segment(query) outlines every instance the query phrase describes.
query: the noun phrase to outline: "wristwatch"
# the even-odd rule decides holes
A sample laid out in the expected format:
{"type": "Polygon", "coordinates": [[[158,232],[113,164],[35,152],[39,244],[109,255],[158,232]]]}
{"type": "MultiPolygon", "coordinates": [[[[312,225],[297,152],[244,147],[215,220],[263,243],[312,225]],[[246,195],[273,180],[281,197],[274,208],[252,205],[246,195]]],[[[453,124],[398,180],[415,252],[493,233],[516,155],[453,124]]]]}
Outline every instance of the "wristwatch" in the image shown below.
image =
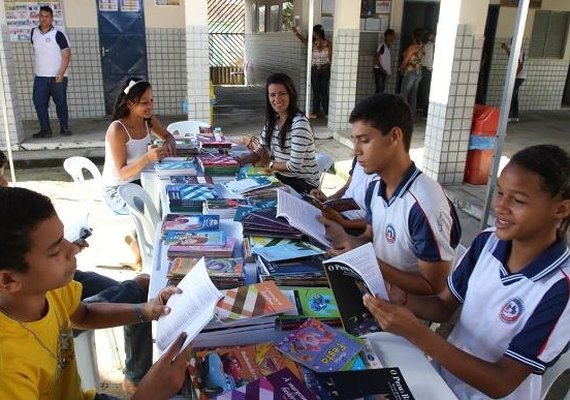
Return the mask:
{"type": "Polygon", "coordinates": [[[273,162],[275,161],[271,161],[268,166],[270,169],[273,169],[275,163],[273,162]]]}

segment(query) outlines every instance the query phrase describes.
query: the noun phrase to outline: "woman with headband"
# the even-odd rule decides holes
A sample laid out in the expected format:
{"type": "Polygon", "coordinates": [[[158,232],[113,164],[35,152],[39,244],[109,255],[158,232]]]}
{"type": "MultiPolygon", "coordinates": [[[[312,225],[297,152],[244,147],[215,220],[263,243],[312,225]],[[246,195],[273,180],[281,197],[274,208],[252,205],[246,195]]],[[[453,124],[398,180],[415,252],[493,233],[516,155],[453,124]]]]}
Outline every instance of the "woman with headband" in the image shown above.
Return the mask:
{"type": "Polygon", "coordinates": [[[176,155],[176,144],[174,138],[163,126],[153,112],[153,93],[150,83],[137,78],[129,78],[125,84],[116,101],[113,116],[113,121],[107,130],[105,138],[105,160],[103,172],[103,193],[106,203],[115,213],[124,215],[128,214],[126,204],[118,194],[118,187],[125,183],[135,183],[140,185],[140,173],[149,163],[159,161],[165,157],[176,155]],[[151,146],[151,133],[163,140],[164,145],[160,147],[151,146]]]}

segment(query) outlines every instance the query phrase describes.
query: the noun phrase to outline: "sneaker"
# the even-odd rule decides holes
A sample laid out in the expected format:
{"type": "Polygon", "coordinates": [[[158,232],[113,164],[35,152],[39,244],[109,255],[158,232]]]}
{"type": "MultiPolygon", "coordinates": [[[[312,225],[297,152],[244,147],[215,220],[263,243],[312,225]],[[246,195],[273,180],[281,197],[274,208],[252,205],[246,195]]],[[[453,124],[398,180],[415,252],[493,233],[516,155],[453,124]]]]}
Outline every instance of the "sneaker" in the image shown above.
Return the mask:
{"type": "Polygon", "coordinates": [[[71,136],[72,134],[72,133],[69,128],[61,128],[60,133],[61,135],[66,136],[71,136]]]}
{"type": "Polygon", "coordinates": [[[40,130],[40,131],[34,134],[33,135],[32,137],[36,139],[39,138],[48,138],[52,137],[52,132],[48,130],[40,130]]]}

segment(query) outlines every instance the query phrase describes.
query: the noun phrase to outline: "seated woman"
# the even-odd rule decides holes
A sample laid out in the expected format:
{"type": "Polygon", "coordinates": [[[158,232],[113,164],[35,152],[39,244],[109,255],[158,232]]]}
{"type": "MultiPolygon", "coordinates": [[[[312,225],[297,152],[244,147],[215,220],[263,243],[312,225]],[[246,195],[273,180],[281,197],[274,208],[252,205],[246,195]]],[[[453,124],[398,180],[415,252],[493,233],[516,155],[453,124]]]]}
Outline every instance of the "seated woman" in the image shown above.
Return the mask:
{"type": "Polygon", "coordinates": [[[313,131],[308,119],[299,109],[297,103],[297,93],[292,80],[287,74],[277,73],[268,77],[266,84],[266,115],[265,124],[260,136],[260,146],[252,153],[240,159],[240,165],[258,162],[265,154],[269,153],[270,157],[269,167],[274,170],[277,178],[285,184],[289,185],[299,192],[307,193],[318,187],[319,174],[315,156],[315,147],[313,131]]]}
{"type": "Polygon", "coordinates": [[[119,197],[118,188],[121,184],[132,182],[140,185],[140,173],[149,163],[159,161],[166,156],[174,156],[176,152],[176,144],[174,138],[162,125],[153,112],[153,93],[150,83],[137,78],[129,78],[125,84],[116,101],[113,116],[114,121],[110,124],[105,137],[105,159],[103,171],[103,196],[108,206],[116,213],[124,215],[128,214],[126,203],[119,197]],[[151,132],[165,142],[162,147],[151,146],[151,132]]]}

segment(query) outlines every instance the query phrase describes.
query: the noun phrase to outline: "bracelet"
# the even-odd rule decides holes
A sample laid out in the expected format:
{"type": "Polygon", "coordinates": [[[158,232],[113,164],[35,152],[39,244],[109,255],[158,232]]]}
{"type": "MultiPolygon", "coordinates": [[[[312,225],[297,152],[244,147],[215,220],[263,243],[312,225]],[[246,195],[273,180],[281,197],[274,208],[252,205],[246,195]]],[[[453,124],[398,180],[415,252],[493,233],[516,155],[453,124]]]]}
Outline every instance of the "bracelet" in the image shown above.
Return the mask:
{"type": "Polygon", "coordinates": [[[146,321],[142,312],[142,304],[139,303],[134,305],[134,311],[137,319],[139,323],[147,322],[146,321]]]}

